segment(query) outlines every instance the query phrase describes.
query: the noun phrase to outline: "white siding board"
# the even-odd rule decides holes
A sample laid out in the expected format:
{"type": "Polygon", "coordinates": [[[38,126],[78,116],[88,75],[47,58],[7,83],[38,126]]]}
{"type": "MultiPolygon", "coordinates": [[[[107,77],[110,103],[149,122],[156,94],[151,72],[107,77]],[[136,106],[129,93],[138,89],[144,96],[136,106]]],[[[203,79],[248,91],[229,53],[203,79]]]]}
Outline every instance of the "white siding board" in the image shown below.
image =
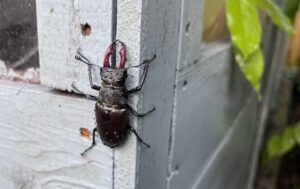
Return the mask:
{"type": "Polygon", "coordinates": [[[55,93],[46,88],[26,84],[1,81],[0,84],[0,148],[0,168],[1,186],[6,185],[5,189],[24,188],[36,189],[45,188],[59,188],[86,189],[99,188],[108,189],[112,187],[112,174],[113,158],[112,150],[104,145],[98,140],[98,145],[84,158],[79,155],[84,150],[91,144],[91,140],[80,137],[79,128],[84,127],[92,129],[95,123],[94,118],[94,103],[90,101],[61,93],[55,93]]]}
{"type": "Polygon", "coordinates": [[[214,153],[210,158],[209,162],[205,166],[197,181],[192,188],[197,188],[202,189],[206,188],[215,189],[239,189],[246,188],[249,172],[252,150],[253,152],[253,146],[255,139],[255,135],[257,127],[256,125],[258,104],[257,101],[257,96],[253,93],[242,110],[238,114],[237,118],[226,134],[226,135],[214,153]]]}
{"type": "Polygon", "coordinates": [[[187,67],[183,70],[179,72],[176,90],[176,123],[173,134],[173,139],[172,150],[170,155],[171,165],[171,173],[174,173],[170,179],[171,188],[176,188],[191,187],[199,174],[204,164],[210,157],[221,141],[234,121],[237,115],[244,105],[251,92],[251,88],[249,84],[243,76],[237,66],[232,61],[231,49],[227,44],[225,48],[212,54],[204,59],[199,60],[199,63],[187,67]]]}
{"type": "Polygon", "coordinates": [[[80,89],[90,94],[95,93],[90,87],[88,77],[87,66],[74,58],[76,51],[79,47],[82,49],[82,53],[85,55],[94,63],[102,66],[104,54],[111,41],[111,33],[112,23],[111,25],[112,4],[112,0],[90,1],[72,0],[68,1],[36,0],[37,13],[38,35],[41,80],[42,84],[48,86],[58,89],[72,91],[71,85],[74,80],[80,89]],[[86,22],[90,24],[92,28],[92,35],[85,37],[81,34],[81,24],[85,24],[86,22]]]}
{"type": "Polygon", "coordinates": [[[202,54],[198,52],[200,52],[202,45],[202,27],[204,7],[204,0],[183,0],[182,3],[181,21],[180,36],[180,61],[178,66],[180,70],[189,65],[196,63],[200,59],[202,54]]]}

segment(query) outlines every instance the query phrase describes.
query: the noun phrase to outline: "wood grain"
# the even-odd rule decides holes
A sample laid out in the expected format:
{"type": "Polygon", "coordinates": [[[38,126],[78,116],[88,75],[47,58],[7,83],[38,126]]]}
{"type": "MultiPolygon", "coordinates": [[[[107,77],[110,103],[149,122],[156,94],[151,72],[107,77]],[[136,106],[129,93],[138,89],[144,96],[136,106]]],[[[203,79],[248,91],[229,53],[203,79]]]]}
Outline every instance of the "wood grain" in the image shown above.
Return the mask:
{"type": "Polygon", "coordinates": [[[0,85],[0,146],[0,177],[1,186],[7,189],[22,188],[38,189],[45,188],[68,188],[73,189],[112,188],[112,183],[113,155],[111,149],[105,146],[98,140],[98,145],[84,158],[79,154],[91,144],[91,140],[85,138],[80,136],[79,128],[84,127],[91,129],[94,127],[94,103],[87,100],[63,93],[58,93],[43,87],[25,84],[13,83],[1,80],[0,85]]]}

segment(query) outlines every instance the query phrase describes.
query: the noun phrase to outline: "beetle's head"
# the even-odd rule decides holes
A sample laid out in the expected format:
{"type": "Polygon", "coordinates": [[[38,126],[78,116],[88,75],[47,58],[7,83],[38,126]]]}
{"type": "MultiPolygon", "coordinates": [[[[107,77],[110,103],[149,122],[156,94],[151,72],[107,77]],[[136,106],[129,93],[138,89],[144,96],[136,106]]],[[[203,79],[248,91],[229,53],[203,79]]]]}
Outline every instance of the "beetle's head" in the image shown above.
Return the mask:
{"type": "Polygon", "coordinates": [[[127,76],[127,72],[126,69],[118,69],[103,67],[101,67],[100,72],[101,76],[101,80],[105,83],[103,84],[115,86],[120,86],[124,84],[127,76]]]}

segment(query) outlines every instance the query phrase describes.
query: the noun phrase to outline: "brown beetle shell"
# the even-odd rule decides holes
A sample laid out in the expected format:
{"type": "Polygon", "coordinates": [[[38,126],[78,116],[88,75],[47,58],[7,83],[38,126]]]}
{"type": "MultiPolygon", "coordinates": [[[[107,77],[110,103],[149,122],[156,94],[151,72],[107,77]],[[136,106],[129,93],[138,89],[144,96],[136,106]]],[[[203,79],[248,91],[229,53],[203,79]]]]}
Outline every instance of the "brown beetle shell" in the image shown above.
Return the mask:
{"type": "Polygon", "coordinates": [[[126,109],[119,109],[113,108],[111,109],[104,106],[98,102],[99,103],[96,103],[95,111],[97,126],[97,130],[104,145],[106,145],[112,148],[117,146],[121,144],[124,140],[126,136],[126,134],[128,130],[128,115],[126,109]]]}

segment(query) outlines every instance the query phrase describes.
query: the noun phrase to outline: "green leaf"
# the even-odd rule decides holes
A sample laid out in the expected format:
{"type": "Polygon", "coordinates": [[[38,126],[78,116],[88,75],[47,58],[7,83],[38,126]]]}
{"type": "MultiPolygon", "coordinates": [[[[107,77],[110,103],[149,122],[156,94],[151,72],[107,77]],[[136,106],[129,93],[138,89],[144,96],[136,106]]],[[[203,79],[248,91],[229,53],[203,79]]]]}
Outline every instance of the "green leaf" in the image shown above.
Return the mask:
{"type": "MultiPolygon", "coordinates": [[[[289,127],[285,129],[282,135],[278,134],[274,134],[269,140],[267,144],[267,147],[263,155],[263,162],[264,164],[276,157],[278,157],[284,155],[293,149],[296,144],[295,135],[295,128],[297,127],[289,127]]],[[[297,132],[300,132],[300,128],[299,131],[297,132]]]]}
{"type": "Polygon", "coordinates": [[[300,123],[296,124],[296,126],[294,128],[294,137],[296,141],[298,144],[299,146],[300,144],[300,123]]]}
{"type": "Polygon", "coordinates": [[[283,8],[285,15],[287,15],[293,23],[297,10],[298,12],[300,1],[300,0],[285,0],[284,3],[283,8]]]}
{"type": "Polygon", "coordinates": [[[280,155],[283,155],[291,150],[295,146],[296,142],[294,138],[294,129],[293,127],[289,127],[285,129],[281,139],[281,146],[280,155]]]}
{"type": "Polygon", "coordinates": [[[282,10],[274,3],[270,0],[256,0],[257,4],[257,6],[266,12],[272,19],[276,24],[278,26],[285,31],[290,34],[292,34],[294,31],[293,25],[291,23],[290,19],[286,16],[284,14],[282,10]]]}
{"type": "Polygon", "coordinates": [[[275,157],[279,156],[281,151],[281,136],[278,134],[276,134],[272,136],[269,140],[267,144],[267,148],[265,153],[266,153],[265,161],[268,161],[275,157]]]}
{"type": "Polygon", "coordinates": [[[226,13],[227,23],[229,30],[231,34],[231,38],[233,42],[238,48],[242,53],[244,59],[247,59],[252,53],[258,49],[261,41],[261,36],[262,30],[259,18],[259,15],[256,7],[255,0],[226,0],[226,13]]]}
{"type": "Polygon", "coordinates": [[[261,50],[259,49],[252,54],[251,55],[248,59],[244,59],[241,54],[236,54],[235,58],[239,65],[242,71],[245,76],[249,81],[257,93],[260,94],[260,83],[264,68],[264,58],[261,50]]]}

